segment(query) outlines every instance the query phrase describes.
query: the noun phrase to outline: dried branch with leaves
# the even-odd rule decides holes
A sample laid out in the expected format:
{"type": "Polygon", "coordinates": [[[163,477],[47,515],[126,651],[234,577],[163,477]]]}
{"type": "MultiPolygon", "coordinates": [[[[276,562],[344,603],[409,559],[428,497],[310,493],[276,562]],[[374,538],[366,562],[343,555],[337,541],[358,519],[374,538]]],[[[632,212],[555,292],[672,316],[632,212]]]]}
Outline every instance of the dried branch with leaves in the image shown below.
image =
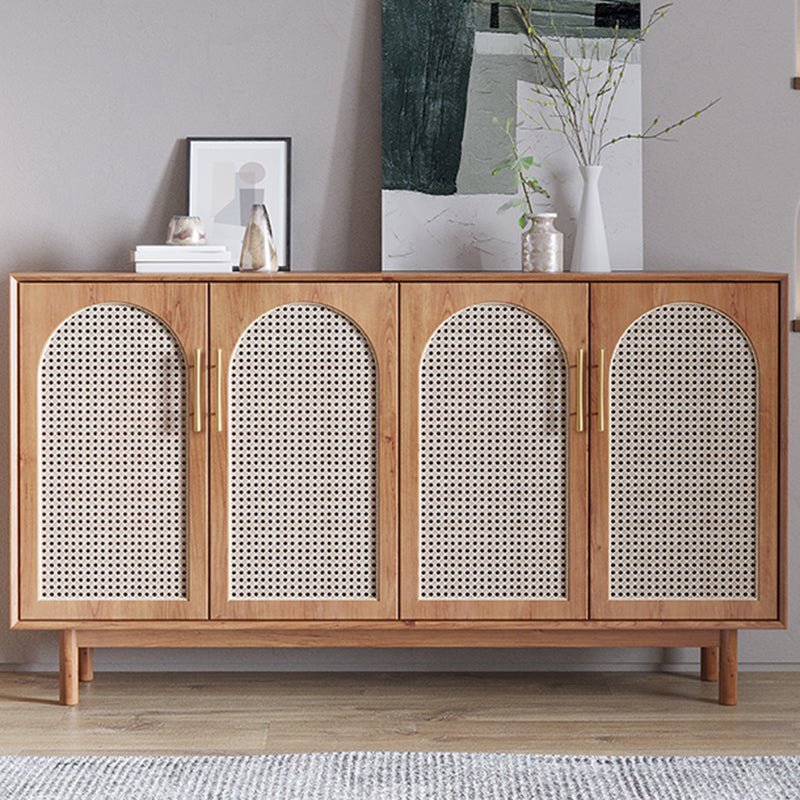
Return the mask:
{"type": "Polygon", "coordinates": [[[550,194],[542,184],[534,177],[528,174],[532,168],[540,168],[541,164],[534,161],[532,156],[520,153],[516,139],[511,130],[514,123],[514,119],[507,119],[503,127],[498,119],[494,118],[494,124],[502,127],[509,142],[507,146],[508,154],[492,172],[493,176],[506,169],[510,170],[515,175],[515,187],[517,191],[521,190],[523,196],[508,201],[499,208],[497,212],[502,212],[512,208],[520,208],[524,210],[518,221],[521,228],[525,226],[528,216],[535,212],[533,199],[538,193],[549,198],[550,194]]]}
{"type": "Polygon", "coordinates": [[[718,102],[718,98],[691,114],[675,122],[661,127],[658,117],[642,131],[609,137],[607,131],[611,113],[627,67],[638,45],[642,43],[654,24],[664,17],[671,3],[664,4],[655,9],[639,31],[629,36],[622,35],[617,25],[611,39],[587,41],[582,34],[577,40],[559,33],[551,13],[552,34],[545,35],[533,25],[533,6],[526,7],[515,1],[515,7],[523,25],[530,57],[541,73],[542,80],[531,87],[536,96],[530,100],[537,107],[532,111],[520,109],[534,124],[534,129],[557,132],[564,136],[579,165],[599,165],[603,151],[620,141],[634,139],[651,139],[664,140],[671,131],[698,117],[718,102]]]}

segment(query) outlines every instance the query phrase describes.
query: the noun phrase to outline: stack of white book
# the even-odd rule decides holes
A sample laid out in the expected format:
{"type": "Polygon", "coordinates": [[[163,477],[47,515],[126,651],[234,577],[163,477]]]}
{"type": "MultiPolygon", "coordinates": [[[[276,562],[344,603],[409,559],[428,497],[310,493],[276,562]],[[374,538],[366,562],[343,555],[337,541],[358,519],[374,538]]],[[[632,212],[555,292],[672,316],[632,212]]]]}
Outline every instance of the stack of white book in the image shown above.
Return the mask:
{"type": "Polygon", "coordinates": [[[231,254],[224,245],[139,245],[131,255],[135,264],[136,273],[228,273],[233,271],[231,254]]]}

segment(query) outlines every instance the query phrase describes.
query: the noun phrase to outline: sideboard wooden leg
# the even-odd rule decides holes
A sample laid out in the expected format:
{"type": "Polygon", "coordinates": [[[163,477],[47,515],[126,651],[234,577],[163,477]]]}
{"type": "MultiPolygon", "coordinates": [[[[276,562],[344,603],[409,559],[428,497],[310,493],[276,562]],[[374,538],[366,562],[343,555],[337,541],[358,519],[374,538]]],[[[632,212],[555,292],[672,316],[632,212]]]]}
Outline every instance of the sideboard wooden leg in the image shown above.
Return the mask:
{"type": "Polygon", "coordinates": [[[94,679],[93,660],[93,648],[78,648],[79,674],[79,681],[84,682],[90,682],[94,679]]]}
{"type": "Polygon", "coordinates": [[[736,705],[738,697],[738,673],[737,652],[738,630],[722,630],[720,636],[719,665],[719,703],[725,705],[736,705]]]}
{"type": "Polygon", "coordinates": [[[77,634],[76,630],[60,630],[59,675],[59,702],[63,705],[74,705],[78,704],[79,684],[77,634]]]}
{"type": "Polygon", "coordinates": [[[719,647],[701,647],[701,679],[704,681],[717,681],[719,673],[718,653],[719,647]]]}

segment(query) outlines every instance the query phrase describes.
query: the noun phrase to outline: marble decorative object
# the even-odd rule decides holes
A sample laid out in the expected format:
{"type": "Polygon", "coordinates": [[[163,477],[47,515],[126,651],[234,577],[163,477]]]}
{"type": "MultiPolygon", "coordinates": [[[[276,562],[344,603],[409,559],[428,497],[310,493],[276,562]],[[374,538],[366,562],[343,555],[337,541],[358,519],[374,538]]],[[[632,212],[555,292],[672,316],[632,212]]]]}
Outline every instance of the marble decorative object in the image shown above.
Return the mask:
{"type": "Polygon", "coordinates": [[[277,254],[270,220],[265,204],[254,204],[251,209],[243,240],[240,262],[240,271],[250,271],[263,270],[269,272],[277,272],[279,268],[277,254]]]}
{"type": "Polygon", "coordinates": [[[176,215],[171,218],[168,228],[166,244],[189,245],[193,245],[204,244],[206,240],[204,227],[199,216],[188,216],[176,215]]]}

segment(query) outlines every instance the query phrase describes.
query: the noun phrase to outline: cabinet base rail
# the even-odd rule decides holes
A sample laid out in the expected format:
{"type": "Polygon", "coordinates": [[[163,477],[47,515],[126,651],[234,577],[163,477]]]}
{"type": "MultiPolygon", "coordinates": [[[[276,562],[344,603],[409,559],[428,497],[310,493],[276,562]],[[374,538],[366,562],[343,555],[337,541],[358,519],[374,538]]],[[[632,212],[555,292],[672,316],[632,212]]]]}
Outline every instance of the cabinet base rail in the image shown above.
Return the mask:
{"type": "Polygon", "coordinates": [[[719,682],[719,704],[736,706],[738,689],[737,649],[738,633],[737,629],[707,630],[466,630],[430,630],[410,628],[397,631],[375,629],[338,631],[321,629],[308,630],[298,629],[204,630],[199,628],[169,631],[165,630],[60,629],[59,663],[60,667],[59,702],[63,705],[78,705],[79,683],[93,680],[93,649],[97,647],[189,647],[494,647],[701,647],[701,680],[719,682]]]}

